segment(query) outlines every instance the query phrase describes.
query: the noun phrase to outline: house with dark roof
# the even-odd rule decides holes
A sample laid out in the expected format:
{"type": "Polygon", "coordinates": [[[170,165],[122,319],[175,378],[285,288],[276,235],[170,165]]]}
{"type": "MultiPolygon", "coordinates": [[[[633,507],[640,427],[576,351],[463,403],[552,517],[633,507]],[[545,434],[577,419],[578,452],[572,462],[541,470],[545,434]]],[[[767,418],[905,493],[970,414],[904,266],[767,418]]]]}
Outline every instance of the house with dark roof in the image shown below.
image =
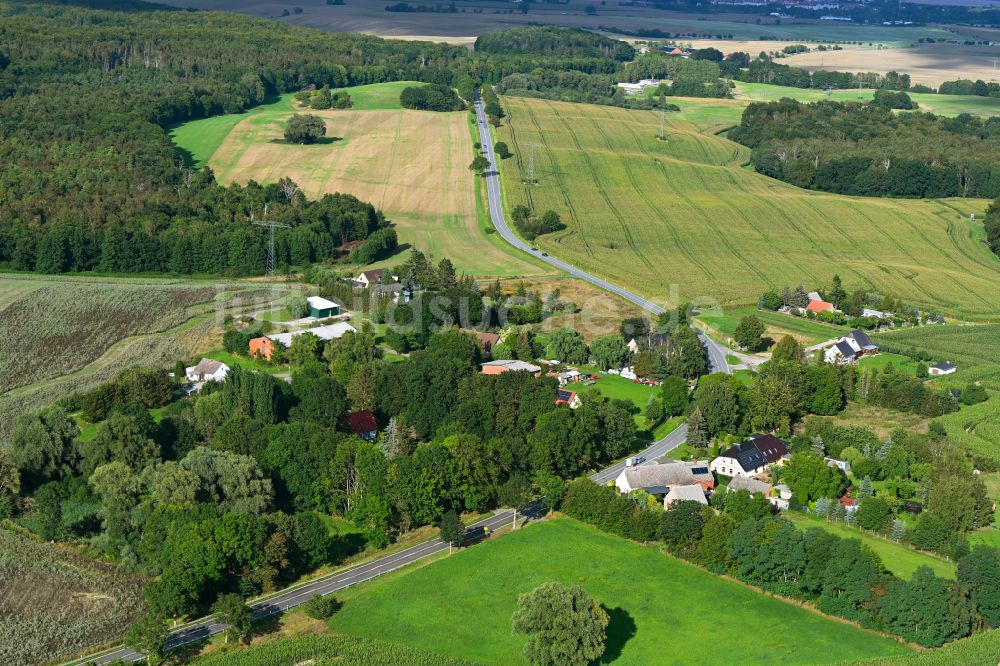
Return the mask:
{"type": "Polygon", "coordinates": [[[828,348],[824,354],[824,360],[829,363],[840,364],[855,364],[862,356],[877,354],[879,350],[878,346],[874,344],[866,332],[860,329],[856,329],[841,338],[828,348]]]}
{"type": "Polygon", "coordinates": [[[370,410],[362,410],[360,411],[350,412],[347,417],[349,428],[362,439],[368,441],[373,440],[377,437],[378,429],[378,425],[374,415],[370,410]]]}
{"type": "Polygon", "coordinates": [[[715,480],[705,461],[697,461],[637,465],[627,466],[614,481],[619,491],[624,494],[640,489],[654,495],[666,495],[674,486],[697,486],[702,493],[714,488],[715,480]]]}
{"type": "Polygon", "coordinates": [[[564,389],[558,389],[555,404],[558,406],[567,406],[571,409],[576,409],[582,405],[582,401],[576,392],[564,389]]]}
{"type": "Polygon", "coordinates": [[[957,371],[957,366],[950,363],[939,363],[928,367],[928,374],[932,376],[939,376],[952,374],[957,371]]]}
{"type": "Polygon", "coordinates": [[[771,434],[755,434],[748,441],[739,443],[722,453],[711,462],[710,468],[712,472],[731,477],[754,477],[765,471],[769,465],[781,464],[788,455],[787,443],[771,434]]]}
{"type": "Polygon", "coordinates": [[[643,338],[632,338],[627,344],[630,353],[635,354],[644,349],[654,349],[661,348],[670,344],[671,340],[669,334],[661,333],[653,333],[643,338]]]}

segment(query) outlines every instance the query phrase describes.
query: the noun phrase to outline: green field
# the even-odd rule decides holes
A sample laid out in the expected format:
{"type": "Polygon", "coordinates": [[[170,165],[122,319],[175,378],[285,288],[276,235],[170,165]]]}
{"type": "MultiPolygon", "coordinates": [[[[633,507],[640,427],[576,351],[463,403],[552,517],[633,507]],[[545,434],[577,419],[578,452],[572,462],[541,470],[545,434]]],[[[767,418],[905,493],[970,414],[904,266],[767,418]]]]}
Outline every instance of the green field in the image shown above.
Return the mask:
{"type": "Polygon", "coordinates": [[[964,325],[949,324],[905,329],[876,335],[876,343],[892,345],[907,351],[925,351],[932,355],[935,362],[946,361],[958,365],[958,371],[953,375],[944,376],[933,380],[935,385],[942,388],[964,388],[968,382],[980,382],[987,388],[990,398],[985,402],[971,406],[963,406],[959,411],[936,419],[945,426],[950,438],[962,443],[974,450],[1000,460],[1000,324],[978,325],[964,325]]]}
{"type": "Polygon", "coordinates": [[[883,370],[891,363],[894,369],[915,376],[917,363],[907,356],[887,352],[883,352],[873,356],[867,356],[861,359],[858,364],[860,368],[883,370]]]}
{"type": "Polygon", "coordinates": [[[517,154],[500,167],[508,207],[524,202],[536,211],[556,210],[568,228],[539,238],[537,244],[552,254],[655,300],[668,300],[676,284],[681,298],[724,305],[754,305],[761,291],[790,284],[823,285],[838,273],[850,290],[862,286],[894,294],[909,301],[969,319],[994,318],[1000,304],[1000,261],[979,239],[981,224],[969,222],[969,212],[981,216],[986,202],[979,200],[918,201],[848,197],[802,190],[744,169],[749,150],[714,134],[703,125],[675,119],[668,120],[666,143],[656,140],[660,122],[656,113],[510,97],[503,100],[509,118],[498,134],[517,154]],[[536,143],[536,185],[521,183],[529,143],[536,143]]]}
{"type": "Polygon", "coordinates": [[[384,639],[489,664],[520,664],[524,636],[511,636],[510,619],[518,596],[549,580],[581,585],[610,609],[609,648],[602,663],[633,664],[809,664],[830,663],[905,652],[904,646],[754,591],[643,547],[566,518],[533,525],[414,571],[360,586],[347,593],[345,607],[329,622],[336,631],[384,639]],[[742,633],[756,637],[749,641],[712,641],[711,637],[724,626],[739,626],[742,633]]]}
{"type": "Polygon", "coordinates": [[[1000,661],[1000,629],[993,629],[953,643],[940,648],[928,650],[920,653],[912,653],[881,658],[875,658],[851,663],[850,666],[996,666],[1000,661]]]}
{"type": "Polygon", "coordinates": [[[751,307],[709,311],[697,315],[697,319],[724,337],[732,337],[742,317],[754,315],[766,325],[765,335],[772,338],[776,343],[783,335],[791,335],[806,346],[839,337],[846,332],[847,328],[800,317],[761,310],[751,307]]]}
{"type": "Polygon", "coordinates": [[[925,565],[931,567],[935,574],[942,577],[955,578],[955,564],[928,553],[924,553],[893,541],[868,534],[858,529],[839,523],[834,523],[819,519],[815,519],[800,513],[790,511],[782,514],[802,530],[816,526],[842,538],[850,538],[859,539],[877,553],[888,571],[902,578],[909,578],[919,566],[925,565]]]}

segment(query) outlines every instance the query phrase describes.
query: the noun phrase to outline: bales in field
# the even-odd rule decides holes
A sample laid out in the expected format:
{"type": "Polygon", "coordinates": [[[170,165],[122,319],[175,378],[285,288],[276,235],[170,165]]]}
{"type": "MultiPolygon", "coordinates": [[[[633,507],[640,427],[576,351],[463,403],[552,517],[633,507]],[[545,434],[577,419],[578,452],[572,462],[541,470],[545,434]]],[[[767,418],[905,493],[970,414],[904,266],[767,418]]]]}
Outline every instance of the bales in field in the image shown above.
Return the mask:
{"type": "Polygon", "coordinates": [[[823,285],[838,273],[849,287],[865,287],[965,319],[993,318],[1000,304],[1000,292],[991,286],[1000,282],[1000,262],[979,239],[982,225],[969,221],[970,212],[981,218],[986,202],[978,200],[915,201],[849,197],[806,191],[759,175],[746,168],[747,149],[711,132],[706,126],[667,117],[667,142],[657,141],[659,115],[651,112],[508,97],[503,101],[509,118],[497,137],[515,149],[516,158],[505,161],[502,175],[508,207],[523,203],[535,210],[555,209],[568,228],[538,240],[551,253],[651,298],[670,298],[671,285],[678,285],[681,299],[710,299],[725,305],[752,305],[763,290],[796,283],[823,285]],[[536,185],[521,183],[529,142],[545,146],[536,152],[536,185]]]}

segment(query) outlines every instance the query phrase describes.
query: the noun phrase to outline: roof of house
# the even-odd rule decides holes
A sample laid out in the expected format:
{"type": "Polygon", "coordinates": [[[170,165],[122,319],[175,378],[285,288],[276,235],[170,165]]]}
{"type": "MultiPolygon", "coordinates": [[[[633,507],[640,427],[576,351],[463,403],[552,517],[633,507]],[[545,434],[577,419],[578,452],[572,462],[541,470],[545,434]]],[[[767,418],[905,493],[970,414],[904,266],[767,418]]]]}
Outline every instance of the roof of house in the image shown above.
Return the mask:
{"type": "Polygon", "coordinates": [[[307,329],[269,335],[268,337],[273,341],[281,343],[284,347],[290,347],[293,338],[304,333],[311,333],[323,340],[329,340],[341,337],[349,332],[356,332],[356,328],[345,322],[338,322],[333,324],[307,329]]]}
{"type": "Polygon", "coordinates": [[[845,341],[839,341],[832,346],[838,350],[840,354],[846,358],[853,358],[856,354],[855,350],[845,341]]]}
{"type": "Polygon", "coordinates": [[[698,485],[686,485],[682,486],[672,486],[666,495],[665,499],[665,503],[670,503],[676,501],[694,501],[707,505],[707,501],[703,489],[698,485]]]}
{"type": "Polygon", "coordinates": [[[773,435],[769,434],[757,434],[752,436],[750,440],[735,445],[721,454],[720,457],[726,457],[736,459],[744,471],[750,471],[768,464],[775,463],[788,453],[787,444],[773,435]]]}
{"type": "Polygon", "coordinates": [[[339,303],[317,296],[311,296],[306,299],[309,306],[320,310],[336,308],[340,307],[339,303]]]}
{"type": "Polygon", "coordinates": [[[828,311],[834,309],[833,304],[825,301],[819,300],[812,300],[808,305],[806,309],[809,311],[816,312],[828,311]]]}
{"type": "Polygon", "coordinates": [[[940,370],[950,370],[958,368],[956,365],[949,363],[939,363],[930,367],[940,370]]]}
{"type": "Polygon", "coordinates": [[[374,415],[370,410],[362,410],[360,411],[350,412],[347,417],[348,424],[352,431],[359,435],[369,433],[378,430],[378,425],[374,415]]]}
{"type": "Polygon", "coordinates": [[[228,367],[225,363],[215,360],[207,358],[203,358],[196,365],[186,369],[186,371],[199,375],[209,374],[210,375],[214,375],[219,369],[224,367],[228,373],[228,367]]]}
{"type": "Polygon", "coordinates": [[[475,335],[478,340],[486,351],[490,351],[495,345],[499,343],[501,339],[499,335],[495,333],[475,331],[475,335]]]}
{"type": "Polygon", "coordinates": [[[654,494],[662,494],[668,486],[696,484],[700,482],[715,481],[707,466],[702,463],[672,462],[672,463],[641,465],[626,467],[623,473],[628,484],[633,489],[642,488],[654,494]]]}
{"type": "Polygon", "coordinates": [[[363,276],[369,283],[374,282],[380,282],[385,269],[372,269],[363,271],[359,275],[359,281],[363,276]]]}
{"type": "Polygon", "coordinates": [[[811,301],[822,301],[822,297],[820,295],[817,291],[811,291],[807,293],[807,298],[811,301]]]}
{"type": "Polygon", "coordinates": [[[574,369],[557,374],[558,378],[563,379],[570,379],[581,376],[579,370],[574,369]]]}
{"type": "Polygon", "coordinates": [[[404,290],[404,286],[398,282],[388,284],[376,284],[371,287],[377,293],[400,293],[404,290]]]}
{"type": "Polygon", "coordinates": [[[885,313],[881,311],[869,308],[862,308],[862,317],[872,317],[883,318],[885,317],[885,313]]]}
{"type": "Polygon", "coordinates": [[[866,332],[859,329],[855,329],[851,331],[850,337],[863,349],[877,349],[877,347],[872,341],[866,332]]]}
{"type": "Polygon", "coordinates": [[[576,392],[571,391],[563,389],[557,389],[557,403],[571,404],[576,397],[577,396],[576,392]]]}
{"type": "Polygon", "coordinates": [[[750,478],[741,476],[735,476],[726,488],[730,491],[746,490],[751,493],[761,493],[766,496],[770,493],[771,486],[765,482],[750,478]]]}
{"type": "Polygon", "coordinates": [[[512,371],[527,371],[533,373],[541,372],[541,367],[519,360],[496,360],[493,361],[482,363],[481,366],[500,366],[512,371]]]}

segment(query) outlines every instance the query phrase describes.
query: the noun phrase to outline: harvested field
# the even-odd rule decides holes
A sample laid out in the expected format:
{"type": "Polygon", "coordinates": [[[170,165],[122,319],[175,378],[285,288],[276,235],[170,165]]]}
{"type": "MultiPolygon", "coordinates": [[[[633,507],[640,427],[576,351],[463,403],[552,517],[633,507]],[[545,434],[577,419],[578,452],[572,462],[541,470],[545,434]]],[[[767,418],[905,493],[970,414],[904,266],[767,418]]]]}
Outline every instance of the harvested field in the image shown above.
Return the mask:
{"type": "Polygon", "coordinates": [[[0,663],[15,665],[43,662],[73,655],[86,648],[111,642],[122,637],[129,626],[144,610],[143,594],[144,580],[109,564],[96,562],[54,545],[37,541],[0,527],[0,663]]]}
{"type": "Polygon", "coordinates": [[[981,219],[985,200],[901,200],[848,197],[802,190],[744,169],[749,150],[710,132],[716,126],[668,118],[666,142],[658,141],[659,115],[599,106],[507,97],[504,102],[509,118],[496,137],[511,145],[516,154],[500,167],[508,208],[523,202],[539,213],[551,208],[561,215],[567,229],[540,237],[536,244],[554,255],[654,299],[672,301],[671,285],[678,285],[680,298],[696,300],[700,306],[755,304],[762,290],[800,283],[819,286],[838,273],[850,289],[861,287],[892,293],[914,303],[965,319],[993,319],[1000,304],[1000,295],[993,286],[1000,281],[1000,260],[981,242],[982,224],[968,220],[971,212],[981,219]],[[523,185],[520,169],[526,162],[529,142],[542,145],[536,153],[536,185],[523,185]]]}
{"type": "MultiPolygon", "coordinates": [[[[484,220],[477,204],[475,178],[467,167],[474,157],[468,114],[412,111],[399,108],[398,94],[410,81],[348,88],[356,105],[355,110],[301,111],[321,116],[327,125],[327,140],[313,145],[286,145],[282,139],[286,120],[297,110],[290,95],[236,117],[235,124],[214,118],[191,122],[174,129],[173,136],[178,145],[213,168],[220,182],[275,182],[286,175],[296,182],[310,199],[334,192],[350,193],[381,208],[396,227],[401,242],[437,257],[449,257],[459,270],[490,276],[538,275],[549,273],[483,232],[489,218],[484,220]]],[[[396,256],[390,261],[397,264],[403,257],[396,256]]]]}
{"type": "Polygon", "coordinates": [[[285,295],[285,287],[273,292],[251,283],[222,283],[161,279],[114,279],[7,275],[0,278],[0,339],[4,340],[5,352],[0,358],[0,437],[10,432],[16,415],[107,380],[124,367],[165,365],[220,348],[223,317],[228,312],[259,307],[285,295]]]}

